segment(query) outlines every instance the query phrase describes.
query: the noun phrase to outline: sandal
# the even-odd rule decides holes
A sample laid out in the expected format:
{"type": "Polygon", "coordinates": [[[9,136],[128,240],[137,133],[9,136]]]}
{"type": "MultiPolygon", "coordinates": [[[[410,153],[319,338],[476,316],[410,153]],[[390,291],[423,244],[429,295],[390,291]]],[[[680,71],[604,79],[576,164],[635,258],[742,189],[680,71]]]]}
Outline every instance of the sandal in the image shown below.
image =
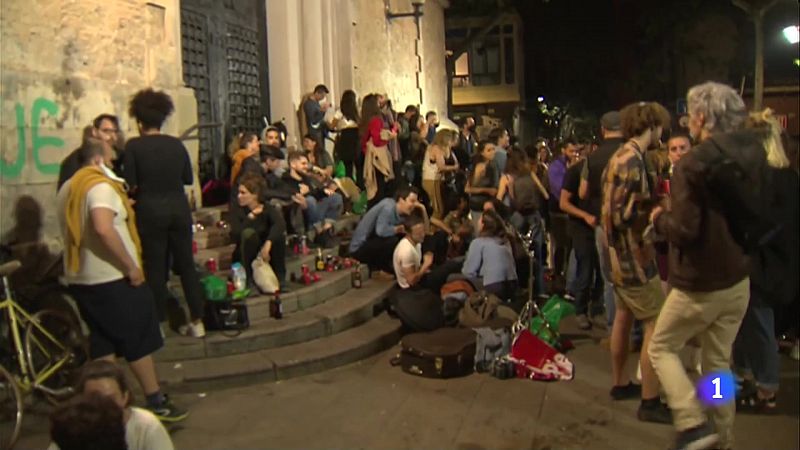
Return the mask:
{"type": "Polygon", "coordinates": [[[757,392],[754,392],[737,398],[736,409],[741,412],[765,413],[769,413],[774,411],[777,405],[776,396],[775,394],[768,398],[760,398],[757,392]]]}

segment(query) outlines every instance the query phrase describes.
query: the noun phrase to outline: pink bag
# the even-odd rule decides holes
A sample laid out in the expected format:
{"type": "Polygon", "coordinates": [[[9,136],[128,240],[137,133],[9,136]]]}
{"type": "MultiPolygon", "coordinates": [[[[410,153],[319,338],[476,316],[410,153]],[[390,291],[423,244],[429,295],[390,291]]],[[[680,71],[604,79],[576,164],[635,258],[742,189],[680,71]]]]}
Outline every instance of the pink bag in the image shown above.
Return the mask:
{"type": "Polygon", "coordinates": [[[515,363],[517,377],[547,381],[570,380],[574,379],[574,365],[564,354],[557,351],[532,333],[528,329],[524,329],[516,335],[508,358],[515,363]]]}

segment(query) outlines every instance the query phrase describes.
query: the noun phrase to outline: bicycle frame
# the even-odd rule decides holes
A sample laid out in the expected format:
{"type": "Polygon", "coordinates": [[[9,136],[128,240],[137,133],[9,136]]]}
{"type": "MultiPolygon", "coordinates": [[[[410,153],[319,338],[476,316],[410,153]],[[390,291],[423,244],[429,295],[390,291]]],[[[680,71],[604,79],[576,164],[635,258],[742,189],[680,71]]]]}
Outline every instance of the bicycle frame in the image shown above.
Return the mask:
{"type": "MultiPolygon", "coordinates": [[[[31,316],[12,299],[7,278],[3,277],[2,281],[5,292],[5,299],[0,304],[0,312],[5,309],[12,336],[14,349],[17,357],[21,376],[15,377],[20,388],[25,394],[35,389],[41,389],[50,393],[51,390],[41,384],[48,379],[61,369],[61,368],[70,358],[63,357],[50,367],[32,379],[31,371],[25,354],[24,354],[20,331],[20,327],[31,323],[51,343],[61,352],[67,349],[52,334],[37,322],[33,320],[31,316]]],[[[44,346],[36,340],[37,347],[50,359],[50,354],[44,346]]]]}

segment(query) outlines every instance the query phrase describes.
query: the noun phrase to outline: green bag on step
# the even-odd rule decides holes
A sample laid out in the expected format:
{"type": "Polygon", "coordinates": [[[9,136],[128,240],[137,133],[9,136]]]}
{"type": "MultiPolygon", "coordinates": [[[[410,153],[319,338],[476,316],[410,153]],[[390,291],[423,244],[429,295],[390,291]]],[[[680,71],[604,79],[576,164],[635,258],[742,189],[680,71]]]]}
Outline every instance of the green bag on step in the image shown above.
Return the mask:
{"type": "Polygon", "coordinates": [[[358,199],[353,202],[353,213],[361,215],[365,213],[367,208],[367,195],[366,191],[362,191],[358,199]]]}
{"type": "Polygon", "coordinates": [[[336,165],[334,172],[334,178],[342,178],[346,177],[346,169],[344,163],[340,160],[336,165]]]}

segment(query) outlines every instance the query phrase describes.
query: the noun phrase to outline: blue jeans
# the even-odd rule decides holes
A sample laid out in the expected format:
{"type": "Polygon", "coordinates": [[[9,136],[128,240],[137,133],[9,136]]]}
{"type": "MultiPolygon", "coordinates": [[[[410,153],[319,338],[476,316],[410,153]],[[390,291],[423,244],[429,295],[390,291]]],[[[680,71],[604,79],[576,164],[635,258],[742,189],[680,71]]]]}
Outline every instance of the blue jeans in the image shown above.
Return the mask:
{"type": "Polygon", "coordinates": [[[751,295],[749,303],[734,344],[733,351],[734,368],[739,375],[744,376],[752,375],[758,387],[771,392],[777,392],[779,385],[779,363],[778,346],[774,331],[775,318],[773,309],[765,303],[763,299],[751,290],[751,295]]]}
{"type": "Polygon", "coordinates": [[[544,294],[544,263],[547,258],[546,250],[544,245],[545,239],[544,222],[539,212],[523,216],[523,215],[515,211],[508,221],[519,231],[521,235],[525,235],[530,230],[532,233],[535,260],[534,275],[534,294],[539,296],[544,294]]]}
{"type": "Polygon", "coordinates": [[[573,280],[573,293],[575,297],[576,314],[594,316],[603,313],[603,304],[599,301],[603,285],[603,278],[600,273],[597,248],[594,233],[589,230],[584,232],[577,232],[572,235],[573,250],[575,257],[575,276],[573,280]]]}
{"type": "Polygon", "coordinates": [[[611,269],[609,265],[609,257],[602,244],[604,237],[602,227],[595,227],[595,239],[598,255],[600,272],[603,278],[603,297],[607,315],[608,326],[609,330],[613,324],[614,318],[616,311],[613,284],[611,281],[611,269]]]}
{"type": "Polygon", "coordinates": [[[339,192],[321,199],[317,199],[311,196],[305,196],[307,205],[306,216],[309,225],[314,226],[321,224],[326,220],[338,220],[341,214],[343,207],[343,200],[339,192]]]}

